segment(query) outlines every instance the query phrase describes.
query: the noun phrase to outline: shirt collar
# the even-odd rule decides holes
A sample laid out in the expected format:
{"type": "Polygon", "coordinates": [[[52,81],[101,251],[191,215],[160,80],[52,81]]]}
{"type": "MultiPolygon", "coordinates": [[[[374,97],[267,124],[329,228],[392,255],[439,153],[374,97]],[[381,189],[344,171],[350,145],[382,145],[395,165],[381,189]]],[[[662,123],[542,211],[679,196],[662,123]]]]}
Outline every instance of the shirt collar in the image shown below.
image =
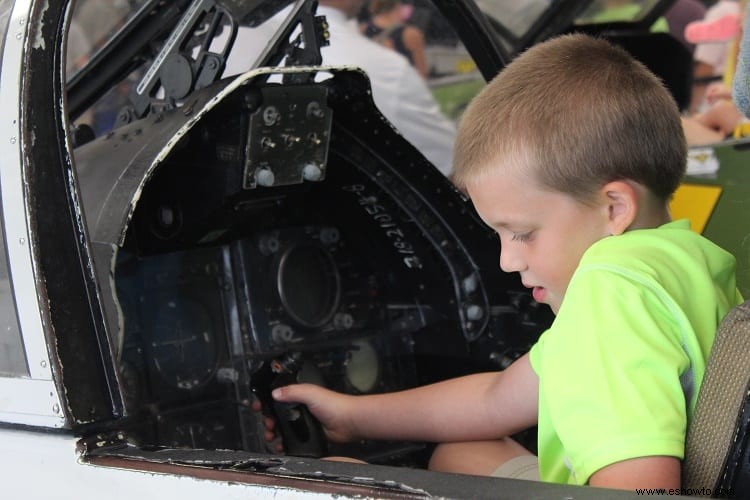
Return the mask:
{"type": "Polygon", "coordinates": [[[662,225],[661,228],[678,229],[690,229],[690,223],[689,219],[683,218],[685,219],[680,219],[672,221],[662,225]]]}

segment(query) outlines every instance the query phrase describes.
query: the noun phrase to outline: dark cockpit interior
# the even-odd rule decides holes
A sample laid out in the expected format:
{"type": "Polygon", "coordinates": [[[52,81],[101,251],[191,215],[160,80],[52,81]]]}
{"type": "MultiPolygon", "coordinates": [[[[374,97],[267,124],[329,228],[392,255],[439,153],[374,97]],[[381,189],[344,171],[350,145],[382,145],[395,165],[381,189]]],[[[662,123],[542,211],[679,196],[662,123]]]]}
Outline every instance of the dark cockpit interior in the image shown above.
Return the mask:
{"type": "Polygon", "coordinates": [[[482,223],[463,194],[394,129],[373,104],[367,75],[357,69],[304,70],[295,68],[257,71],[218,81],[194,92],[178,107],[153,112],[75,149],[76,165],[108,330],[115,351],[126,412],[122,427],[131,442],[139,446],[230,449],[265,452],[271,449],[264,439],[263,414],[251,408],[255,398],[277,419],[286,454],[299,456],[344,455],[384,464],[423,464],[429,444],[360,442],[343,445],[328,443],[305,407],[274,404],[269,395],[274,387],[299,380],[354,394],[394,391],[476,371],[502,369],[527,350],[552,319],[549,309],[534,302],[517,277],[499,270],[497,236],[482,223]]]}

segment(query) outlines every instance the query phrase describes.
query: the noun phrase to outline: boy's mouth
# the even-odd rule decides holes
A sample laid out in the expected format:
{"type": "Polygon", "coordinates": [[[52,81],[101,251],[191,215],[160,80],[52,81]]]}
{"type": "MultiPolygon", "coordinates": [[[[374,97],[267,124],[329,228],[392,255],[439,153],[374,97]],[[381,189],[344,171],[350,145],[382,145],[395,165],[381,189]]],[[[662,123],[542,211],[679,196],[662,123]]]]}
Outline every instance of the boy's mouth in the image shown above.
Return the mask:
{"type": "Polygon", "coordinates": [[[543,303],[546,296],[546,290],[544,287],[540,287],[536,286],[538,287],[533,287],[532,291],[532,295],[535,301],[539,303],[543,303]]]}

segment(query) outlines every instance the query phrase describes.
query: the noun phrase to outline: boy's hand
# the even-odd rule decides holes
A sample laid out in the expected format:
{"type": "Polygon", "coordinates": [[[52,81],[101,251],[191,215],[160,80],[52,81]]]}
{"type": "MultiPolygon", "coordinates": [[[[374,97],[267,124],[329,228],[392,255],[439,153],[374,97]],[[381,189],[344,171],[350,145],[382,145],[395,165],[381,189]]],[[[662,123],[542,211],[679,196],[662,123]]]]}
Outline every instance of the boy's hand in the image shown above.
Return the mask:
{"type": "Polygon", "coordinates": [[[272,393],[273,398],[278,402],[291,403],[300,403],[305,404],[314,417],[320,422],[328,439],[335,442],[349,442],[357,437],[349,418],[353,397],[343,394],[337,393],[313,384],[294,384],[277,388],[272,393]]]}
{"type": "MultiPolygon", "coordinates": [[[[273,417],[264,416],[263,421],[265,429],[264,438],[267,443],[268,452],[283,453],[283,444],[276,432],[276,423],[273,417]]],[[[252,409],[257,412],[263,412],[263,405],[259,399],[255,399],[252,403],[252,409]]]]}

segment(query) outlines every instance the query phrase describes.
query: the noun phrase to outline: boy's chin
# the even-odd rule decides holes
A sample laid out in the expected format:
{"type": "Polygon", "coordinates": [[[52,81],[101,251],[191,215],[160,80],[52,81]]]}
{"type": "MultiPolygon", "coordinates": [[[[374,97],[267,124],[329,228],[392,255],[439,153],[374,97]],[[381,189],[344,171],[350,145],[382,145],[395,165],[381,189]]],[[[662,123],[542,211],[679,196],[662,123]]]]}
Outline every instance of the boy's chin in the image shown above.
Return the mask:
{"type": "Polygon", "coordinates": [[[544,304],[548,305],[552,310],[556,315],[560,305],[556,298],[552,296],[547,288],[541,287],[534,287],[532,290],[532,296],[537,303],[544,304]]]}

